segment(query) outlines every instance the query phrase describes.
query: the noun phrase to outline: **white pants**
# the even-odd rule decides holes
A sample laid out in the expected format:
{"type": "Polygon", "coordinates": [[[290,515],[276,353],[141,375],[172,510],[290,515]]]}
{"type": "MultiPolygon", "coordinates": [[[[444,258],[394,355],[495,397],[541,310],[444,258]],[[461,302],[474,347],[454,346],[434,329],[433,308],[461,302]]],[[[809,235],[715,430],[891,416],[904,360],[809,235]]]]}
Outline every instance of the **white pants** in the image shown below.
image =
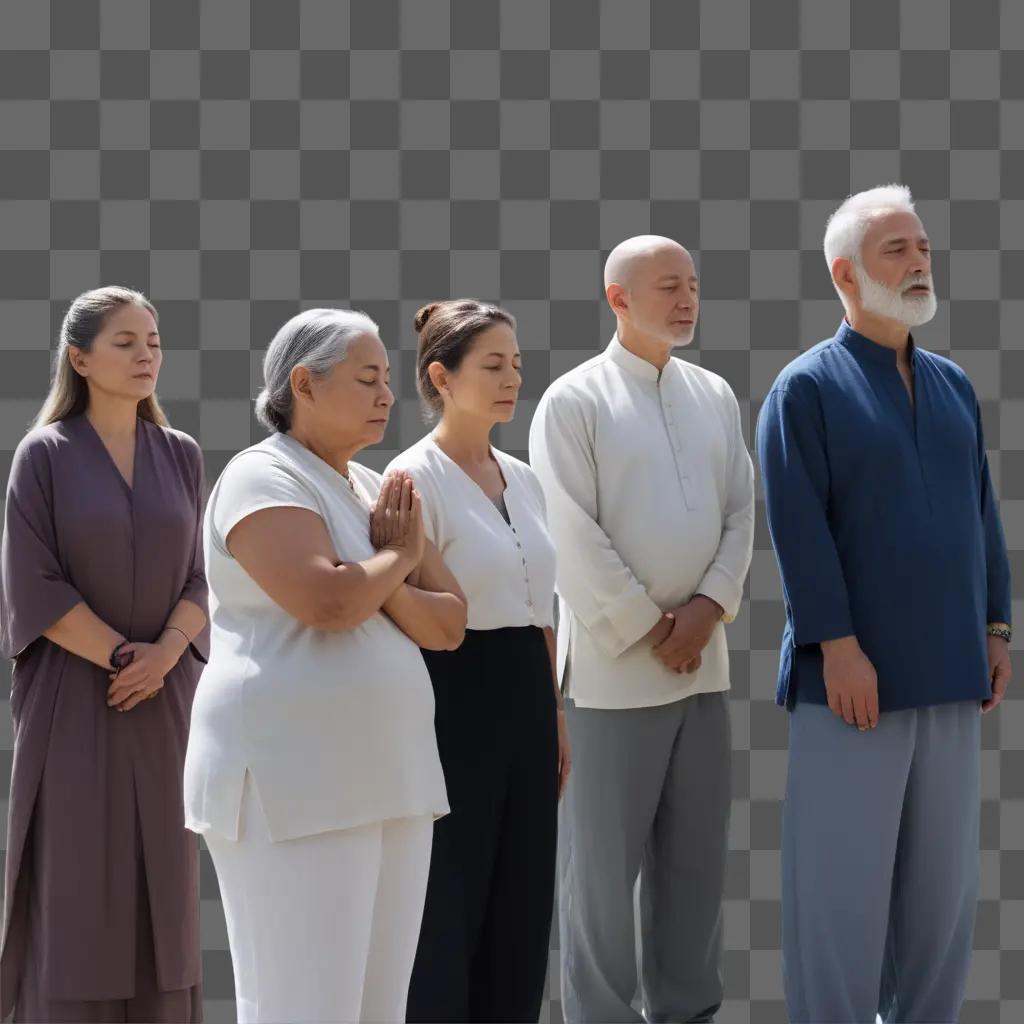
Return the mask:
{"type": "Polygon", "coordinates": [[[248,772],[244,784],[238,841],[210,832],[205,837],[217,872],[232,957],[239,1024],[294,1024],[310,1022],[399,1022],[405,1020],[406,998],[420,930],[434,827],[431,815],[391,820],[279,842],[271,842],[253,779],[248,772]]]}

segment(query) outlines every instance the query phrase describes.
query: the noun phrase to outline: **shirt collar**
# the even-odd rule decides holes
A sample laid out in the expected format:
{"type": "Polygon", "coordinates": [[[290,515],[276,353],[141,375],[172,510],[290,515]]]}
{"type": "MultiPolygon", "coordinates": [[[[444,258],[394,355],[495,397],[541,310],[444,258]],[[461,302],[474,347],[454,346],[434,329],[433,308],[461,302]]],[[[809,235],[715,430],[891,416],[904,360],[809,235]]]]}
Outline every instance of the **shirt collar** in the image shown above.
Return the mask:
{"type": "MultiPolygon", "coordinates": [[[[853,353],[855,357],[867,359],[888,366],[896,367],[898,355],[896,350],[880,344],[853,329],[849,322],[844,318],[835,336],[834,340],[842,344],[853,353]]],[[[911,366],[916,364],[916,345],[911,333],[908,342],[908,355],[911,366]]]]}
{"type": "MultiPolygon", "coordinates": [[[[609,358],[626,371],[637,377],[654,382],[658,382],[662,372],[652,364],[638,356],[623,346],[616,331],[605,351],[609,358]]],[[[671,357],[666,367],[671,365],[671,357]]]]}

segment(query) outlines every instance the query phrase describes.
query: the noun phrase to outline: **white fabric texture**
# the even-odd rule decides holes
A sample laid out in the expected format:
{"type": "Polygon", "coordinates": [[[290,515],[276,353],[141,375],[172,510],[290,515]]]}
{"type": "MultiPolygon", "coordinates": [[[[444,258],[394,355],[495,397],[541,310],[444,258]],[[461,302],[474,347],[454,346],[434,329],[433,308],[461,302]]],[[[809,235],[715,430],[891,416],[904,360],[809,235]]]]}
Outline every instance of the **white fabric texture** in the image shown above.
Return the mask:
{"type": "Polygon", "coordinates": [[[397,819],[280,842],[271,841],[252,774],[245,775],[239,837],[234,841],[212,832],[206,839],[217,873],[231,948],[238,1024],[278,1024],[286,1022],[404,1021],[408,990],[423,911],[432,842],[432,816],[397,819]]]}
{"type": "Polygon", "coordinates": [[[529,626],[550,626],[554,625],[555,550],[546,526],[544,496],[539,482],[529,464],[491,447],[506,483],[504,498],[510,522],[506,522],[500,510],[472,478],[436,444],[431,433],[391,461],[384,474],[400,468],[409,473],[421,494],[426,532],[465,592],[468,606],[468,628],[477,630],[529,626]]]}
{"type": "Polygon", "coordinates": [[[643,639],[663,613],[701,593],[720,603],[728,619],[737,615],[752,554],[754,523],[753,465],[743,437],[739,405],[727,382],[716,374],[673,357],[661,371],[625,348],[615,336],[606,350],[553,382],[540,401],[530,429],[530,460],[546,496],[548,525],[557,549],[557,590],[559,597],[558,662],[560,679],[579,707],[620,708],[661,705],[698,692],[714,692],[729,689],[728,649],[722,622],[716,626],[696,673],[676,673],[664,667],[643,639]]]}
{"type": "Polygon", "coordinates": [[[287,434],[276,434],[235,456],[215,484],[209,499],[204,526],[204,545],[210,594],[211,653],[197,688],[185,765],[186,826],[196,832],[215,831],[234,839],[246,767],[256,779],[271,836],[277,840],[396,818],[449,811],[433,725],[433,689],[419,647],[380,611],[358,626],[344,631],[317,630],[300,623],[270,598],[228,553],[223,541],[233,526],[253,511],[270,506],[296,506],[316,511],[326,524],[339,560],[362,561],[375,554],[369,538],[369,510],[379,491],[380,475],[351,461],[348,470],[357,494],[342,475],[287,434]]]}

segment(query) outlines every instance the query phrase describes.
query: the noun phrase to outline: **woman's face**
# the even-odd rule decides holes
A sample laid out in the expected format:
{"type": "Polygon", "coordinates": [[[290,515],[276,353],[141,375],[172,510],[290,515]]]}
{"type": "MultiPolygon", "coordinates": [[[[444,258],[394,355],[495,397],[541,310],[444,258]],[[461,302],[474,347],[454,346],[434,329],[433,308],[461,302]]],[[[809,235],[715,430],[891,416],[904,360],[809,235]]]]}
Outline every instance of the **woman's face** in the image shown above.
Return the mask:
{"type": "Polygon", "coordinates": [[[446,370],[440,363],[431,364],[432,378],[444,400],[446,412],[451,406],[461,414],[467,414],[491,424],[512,421],[522,381],[521,370],[521,355],[514,330],[505,323],[497,323],[478,334],[457,369],[453,371],[446,370]]]}
{"type": "Polygon", "coordinates": [[[386,349],[377,335],[361,334],[351,341],[345,357],[324,377],[314,378],[302,367],[293,371],[293,385],[298,393],[296,411],[309,416],[309,423],[324,444],[357,450],[378,443],[383,439],[394,398],[389,386],[389,364],[386,349]]]}
{"type": "Polygon", "coordinates": [[[91,399],[98,395],[140,402],[154,392],[162,360],[162,353],[157,325],[148,309],[133,302],[118,307],[110,313],[88,352],[69,346],[69,355],[73,368],[88,381],[91,399]]]}

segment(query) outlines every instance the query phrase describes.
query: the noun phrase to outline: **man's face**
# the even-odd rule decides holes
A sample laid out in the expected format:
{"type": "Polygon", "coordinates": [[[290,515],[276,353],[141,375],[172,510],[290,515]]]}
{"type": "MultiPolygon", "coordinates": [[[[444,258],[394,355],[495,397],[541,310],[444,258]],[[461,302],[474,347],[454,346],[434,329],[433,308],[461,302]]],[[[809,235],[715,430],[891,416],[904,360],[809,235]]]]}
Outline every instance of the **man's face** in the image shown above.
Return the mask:
{"type": "Polygon", "coordinates": [[[937,304],[931,273],[931,257],[929,239],[917,214],[903,211],[891,211],[879,215],[873,220],[863,240],[860,262],[854,261],[854,271],[859,287],[861,305],[867,311],[912,327],[925,323],[934,316],[937,304]]]}
{"type": "Polygon", "coordinates": [[[693,339],[699,311],[698,284],[692,256],[680,246],[666,246],[637,261],[630,276],[630,283],[626,296],[627,307],[626,317],[635,329],[647,336],[678,346],[688,345],[693,339]]]}

